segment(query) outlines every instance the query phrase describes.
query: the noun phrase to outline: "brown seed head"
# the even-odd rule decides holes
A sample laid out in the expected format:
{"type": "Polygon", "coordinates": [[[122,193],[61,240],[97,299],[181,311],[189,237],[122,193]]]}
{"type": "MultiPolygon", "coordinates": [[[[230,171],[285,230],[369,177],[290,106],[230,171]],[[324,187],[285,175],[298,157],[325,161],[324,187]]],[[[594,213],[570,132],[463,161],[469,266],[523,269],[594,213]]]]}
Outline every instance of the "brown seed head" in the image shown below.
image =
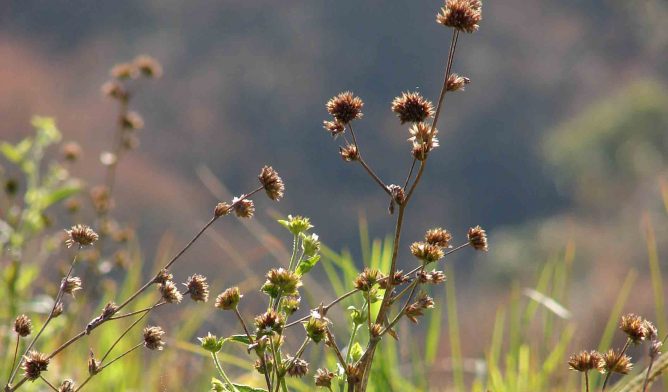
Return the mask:
{"type": "Polygon", "coordinates": [[[269,371],[270,372],[268,372],[270,375],[273,368],[273,361],[265,359],[264,364],[263,364],[259,359],[255,361],[254,367],[258,373],[263,374],[267,373],[267,367],[269,371]]]}
{"type": "Polygon", "coordinates": [[[96,374],[100,372],[101,361],[97,361],[94,357],[92,350],[89,352],[88,367],[88,371],[91,376],[96,374]]]}
{"type": "Polygon", "coordinates": [[[400,205],[404,204],[405,198],[405,193],[402,187],[398,185],[393,184],[386,187],[389,189],[391,195],[394,202],[400,205]]]}
{"type": "Polygon", "coordinates": [[[446,277],[443,271],[438,271],[434,270],[428,274],[428,277],[429,283],[434,284],[439,284],[445,281],[446,277]]]}
{"type": "Polygon", "coordinates": [[[323,128],[326,130],[335,138],[344,133],[345,129],[345,125],[341,123],[335,120],[336,121],[323,121],[323,128]]]}
{"type": "Polygon", "coordinates": [[[352,144],[348,144],[348,145],[341,147],[339,147],[339,153],[343,160],[347,162],[356,161],[359,159],[359,154],[358,150],[356,146],[352,144]]]}
{"type": "Polygon", "coordinates": [[[426,294],[426,293],[422,292],[418,297],[416,304],[417,303],[421,308],[426,309],[433,308],[435,303],[434,302],[433,298],[426,294]]]}
{"type": "Polygon", "coordinates": [[[658,337],[658,331],[655,325],[650,321],[646,319],[642,321],[644,325],[646,330],[646,339],[649,340],[656,340],[658,337]]]}
{"type": "Polygon", "coordinates": [[[68,142],[63,145],[61,149],[61,153],[63,157],[66,161],[73,162],[77,161],[81,157],[82,151],[81,147],[78,143],[74,142],[68,142]]]}
{"type": "Polygon", "coordinates": [[[401,124],[408,122],[416,123],[425,121],[429,117],[433,116],[434,112],[432,103],[424,98],[417,92],[405,92],[399,97],[397,97],[393,100],[391,108],[394,113],[396,113],[400,120],[401,124]]]}
{"type": "Polygon", "coordinates": [[[244,218],[251,218],[255,211],[255,209],[253,201],[248,199],[241,199],[241,197],[235,197],[232,202],[234,206],[234,211],[237,217],[244,218]]]}
{"type": "Polygon", "coordinates": [[[62,289],[65,294],[69,294],[74,297],[75,292],[82,289],[82,280],[78,277],[67,277],[62,279],[61,284],[62,289]]]}
{"type": "Polygon", "coordinates": [[[61,384],[58,389],[58,392],[75,392],[75,384],[73,380],[67,379],[61,383],[61,384]]]}
{"type": "Polygon", "coordinates": [[[449,248],[451,247],[449,243],[452,239],[452,235],[446,230],[441,228],[435,228],[427,231],[425,235],[425,241],[430,244],[442,247],[443,248],[449,248]]]}
{"type": "Polygon", "coordinates": [[[643,318],[637,315],[631,313],[622,316],[620,324],[620,328],[628,337],[634,344],[638,344],[646,338],[648,334],[647,328],[643,318]]]}
{"type": "Polygon", "coordinates": [[[165,332],[161,327],[157,326],[146,327],[143,331],[144,346],[151,350],[162,350],[165,344],[163,340],[162,340],[165,334],[165,332]]]}
{"type": "Polygon", "coordinates": [[[150,78],[160,78],[163,72],[161,64],[157,60],[150,56],[146,55],[141,55],[134,59],[134,65],[143,76],[150,78]]]}
{"type": "Polygon", "coordinates": [[[161,269],[156,275],[153,280],[153,283],[160,284],[162,284],[173,280],[173,275],[166,269],[161,269]]]}
{"type": "Polygon", "coordinates": [[[444,257],[444,253],[441,247],[425,242],[414,242],[410,247],[411,253],[416,257],[421,260],[425,263],[429,263],[437,261],[444,257]]]}
{"type": "Polygon", "coordinates": [[[569,368],[576,371],[582,372],[586,372],[590,370],[598,370],[602,368],[603,362],[602,355],[596,351],[581,351],[580,353],[571,355],[568,360],[569,368]]]}
{"type": "Polygon", "coordinates": [[[52,313],[52,317],[55,318],[59,317],[64,311],[64,306],[62,302],[63,301],[59,301],[53,309],[52,313]]]}
{"type": "Polygon", "coordinates": [[[274,299],[281,295],[298,295],[298,290],[302,285],[301,277],[294,272],[283,268],[278,269],[271,269],[266,276],[267,279],[262,288],[260,289],[274,299]]]}
{"type": "Polygon", "coordinates": [[[24,372],[24,375],[28,380],[33,381],[39,378],[42,371],[47,371],[48,366],[50,361],[47,355],[33,350],[28,353],[24,358],[23,364],[21,366],[24,372]]]}
{"type": "Polygon", "coordinates": [[[236,308],[239,302],[243,295],[241,295],[238,287],[233,287],[227,289],[217,297],[215,303],[215,307],[224,310],[231,310],[236,308]]]}
{"type": "Polygon", "coordinates": [[[469,243],[474,249],[484,251],[488,251],[488,245],[487,238],[485,230],[478,226],[469,229],[467,235],[469,243]]]}
{"type": "Polygon", "coordinates": [[[125,101],[129,97],[128,93],[122,85],[122,84],[115,80],[113,80],[104,83],[101,88],[102,94],[106,96],[111,98],[125,101]]]}
{"type": "Polygon", "coordinates": [[[293,358],[288,355],[287,361],[292,364],[287,369],[287,374],[292,377],[300,378],[304,376],[308,373],[308,369],[309,363],[304,360],[300,358],[293,358]]]}
{"type": "Polygon", "coordinates": [[[134,111],[130,111],[120,118],[121,122],[121,126],[125,129],[132,130],[138,130],[144,128],[144,121],[140,114],[134,111]]]}
{"type": "Polygon", "coordinates": [[[283,197],[285,189],[284,184],[281,178],[279,177],[277,172],[270,166],[264,166],[261,171],[260,175],[258,177],[260,182],[263,186],[268,197],[273,200],[278,201],[283,197]]]}
{"type": "Polygon", "coordinates": [[[369,331],[371,336],[374,337],[378,337],[380,336],[383,329],[382,325],[381,324],[373,323],[369,331]]]}
{"type": "Polygon", "coordinates": [[[436,19],[438,23],[453,28],[462,32],[472,33],[478,30],[481,19],[481,2],[478,0],[446,0],[445,4],[441,9],[436,19]]]}
{"type": "Polygon", "coordinates": [[[27,315],[22,314],[15,319],[14,326],[14,331],[21,337],[25,337],[31,334],[32,326],[31,321],[27,315]]]}
{"type": "Polygon", "coordinates": [[[446,84],[446,91],[464,91],[466,85],[470,83],[470,79],[466,77],[463,77],[455,73],[451,73],[448,77],[446,84]]]}
{"type": "Polygon", "coordinates": [[[66,244],[68,248],[75,244],[75,243],[82,247],[90,245],[97,241],[99,237],[97,233],[88,226],[79,224],[74,226],[69,230],[65,230],[68,237],[66,241],[66,244]]]}
{"type": "Polygon", "coordinates": [[[116,304],[113,302],[108,302],[103,309],[101,314],[101,318],[103,319],[107,319],[115,314],[118,308],[116,304]]]}
{"type": "Polygon", "coordinates": [[[190,276],[185,284],[188,289],[191,299],[196,302],[207,302],[209,297],[209,286],[207,282],[206,283],[207,278],[198,274],[190,276]]]}
{"type": "Polygon", "coordinates": [[[314,376],[315,384],[317,387],[330,388],[331,386],[331,381],[335,375],[334,373],[325,368],[321,368],[317,370],[314,376]]]}
{"type": "Polygon", "coordinates": [[[355,288],[361,291],[366,292],[370,291],[373,287],[379,280],[382,276],[377,269],[373,269],[365,268],[353,281],[355,288]]]}
{"type": "Polygon", "coordinates": [[[407,318],[411,321],[416,324],[418,323],[418,317],[422,316],[423,314],[423,308],[417,303],[413,303],[405,308],[405,312],[404,312],[407,318]]]}
{"type": "Polygon", "coordinates": [[[360,98],[355,96],[352,92],[346,91],[334,97],[327,102],[326,106],[329,113],[333,116],[335,120],[343,124],[347,124],[354,120],[362,117],[362,113],[361,110],[364,104],[360,98]]]}
{"type": "Polygon", "coordinates": [[[138,75],[138,71],[134,64],[128,63],[123,63],[115,65],[111,70],[110,75],[114,78],[120,80],[135,79],[138,75]]]}
{"type": "MultiPolygon", "coordinates": [[[[404,283],[410,280],[411,279],[402,272],[404,271],[396,271],[392,280],[391,285],[393,287],[404,283]]],[[[390,286],[390,280],[388,277],[387,279],[379,280],[379,287],[385,290],[387,290],[390,286]]]]}
{"type": "Polygon", "coordinates": [[[224,202],[219,202],[216,206],[214,210],[214,214],[216,217],[220,217],[229,214],[231,211],[230,205],[224,202]]]}
{"type": "Polygon", "coordinates": [[[661,351],[663,344],[663,342],[658,340],[653,340],[650,344],[650,346],[648,352],[649,355],[652,360],[656,359],[660,354],[661,356],[661,351]]]}
{"type": "Polygon", "coordinates": [[[181,293],[178,290],[177,286],[171,281],[167,281],[159,285],[159,290],[161,294],[164,301],[168,303],[180,303],[183,297],[181,293]]]}
{"type": "Polygon", "coordinates": [[[254,318],[255,325],[257,329],[257,336],[263,336],[271,334],[274,332],[279,333],[283,330],[284,322],[283,317],[272,309],[254,318]]]}
{"type": "Polygon", "coordinates": [[[611,349],[603,355],[603,359],[602,368],[605,372],[611,373],[628,374],[632,369],[633,365],[629,356],[625,355],[621,355],[621,352],[617,352],[611,349]]]}

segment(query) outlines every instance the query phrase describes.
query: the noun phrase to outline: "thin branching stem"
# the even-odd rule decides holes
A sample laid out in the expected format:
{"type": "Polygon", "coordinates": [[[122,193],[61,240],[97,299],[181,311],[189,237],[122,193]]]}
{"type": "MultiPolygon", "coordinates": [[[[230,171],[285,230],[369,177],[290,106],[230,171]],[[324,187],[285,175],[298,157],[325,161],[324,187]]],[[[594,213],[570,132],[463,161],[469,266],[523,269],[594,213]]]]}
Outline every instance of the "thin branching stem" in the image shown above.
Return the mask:
{"type": "Polygon", "coordinates": [[[127,355],[134,351],[138,348],[144,345],[144,342],[142,342],[129,349],[112,360],[108,363],[98,368],[95,373],[91,373],[81,384],[75,391],[76,392],[80,391],[92,378],[93,376],[98,374],[106,368],[127,355]]]}
{"type": "Polygon", "coordinates": [[[44,382],[53,390],[57,392],[58,392],[58,388],[57,388],[46,379],[42,376],[40,374],[40,379],[44,382]]]}
{"type": "Polygon", "coordinates": [[[15,348],[11,367],[9,369],[10,372],[8,376],[8,380],[6,385],[10,385],[12,372],[16,363],[18,352],[20,340],[20,336],[17,332],[15,348]]]}
{"type": "Polygon", "coordinates": [[[147,311],[146,311],[129,326],[126,329],[114,342],[100,360],[101,364],[108,357],[115,347],[123,338],[132,329],[148,315],[152,309],[154,309],[162,301],[160,300],[147,311]]]}
{"type": "Polygon", "coordinates": [[[353,143],[356,148],[358,156],[358,160],[363,167],[372,178],[387,194],[391,196],[391,193],[387,186],[380,178],[371,168],[366,162],[363,158],[351,123],[348,123],[347,125],[350,131],[351,135],[353,139],[353,143]]]}
{"type": "MultiPolygon", "coordinates": [[[[631,343],[631,339],[627,339],[626,342],[618,356],[616,357],[615,361],[619,361],[620,358],[625,355],[626,352],[631,343]]],[[[612,373],[612,371],[608,371],[604,380],[601,391],[605,391],[607,384],[612,373]]]]}
{"type": "MultiPolygon", "coordinates": [[[[255,351],[260,361],[260,365],[265,369],[264,374],[265,380],[269,391],[271,391],[271,382],[267,370],[266,362],[264,356],[258,346],[255,351]]],[[[234,308],[234,312],[238,319],[241,325],[249,340],[249,344],[253,344],[254,340],[249,331],[244,320],[243,319],[236,305],[234,308]]]]}

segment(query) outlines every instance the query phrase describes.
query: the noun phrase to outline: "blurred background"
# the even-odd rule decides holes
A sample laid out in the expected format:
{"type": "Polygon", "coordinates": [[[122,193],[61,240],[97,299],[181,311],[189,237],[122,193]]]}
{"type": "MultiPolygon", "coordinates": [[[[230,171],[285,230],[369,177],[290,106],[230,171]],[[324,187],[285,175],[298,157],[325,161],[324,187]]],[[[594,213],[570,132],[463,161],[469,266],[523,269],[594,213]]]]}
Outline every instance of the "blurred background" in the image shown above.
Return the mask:
{"type": "MultiPolygon", "coordinates": [[[[265,270],[282,262],[290,239],[274,219],[291,213],[309,216],[323,243],[337,252],[347,249],[361,267],[360,221],[368,225],[368,237],[382,239],[392,233],[395,218],[388,216],[386,197],[358,166],[342,162],[337,145],[322,128],[328,98],[350,89],[365,100],[364,117],[355,128],[366,160],[388,184],[403,182],[411,161],[408,133],[389,109],[391,100],[403,91],[416,90],[436,101],[450,38],[449,31],[434,22],[439,1],[116,1],[112,2],[9,0],[0,2],[0,139],[15,143],[33,132],[29,120],[34,114],[54,117],[65,141],[77,141],[83,148],[82,159],[68,170],[91,186],[104,182],[100,154],[111,148],[117,107],[99,92],[113,65],[147,53],[161,61],[165,73],[159,80],[141,83],[131,105],[145,118],[139,148],[124,156],[119,166],[113,217],[135,228],[143,257],[149,265],[188,241],[207,219],[220,196],[230,197],[257,187],[256,175],[265,163],[274,166],[286,182],[286,196],[278,205],[258,196],[256,219],[244,228],[233,218],[222,222],[190,252],[174,273],[182,279],[194,272],[208,274],[214,293],[245,280],[249,288],[259,283],[265,270]]],[[[623,310],[636,312],[665,326],[667,319],[658,320],[656,301],[667,293],[651,283],[650,265],[668,270],[668,55],[668,3],[662,0],[532,1],[485,2],[480,32],[460,37],[453,70],[472,79],[465,92],[448,95],[439,126],[441,147],[434,152],[408,215],[399,258],[404,270],[414,264],[407,247],[433,225],[450,229],[457,243],[464,241],[467,228],[480,223],[490,234],[490,253],[461,252],[447,262],[456,278],[462,357],[474,359],[486,356],[496,311],[526,286],[534,286],[546,262],[566,259],[571,269],[568,291],[561,302],[572,313],[568,323],[575,326],[572,349],[596,347],[627,276],[634,276],[623,310]]],[[[222,317],[210,315],[183,340],[187,342],[214,329],[222,335],[231,333],[234,326],[222,317]]],[[[435,361],[436,368],[450,370],[452,350],[445,325],[435,361]]],[[[315,275],[325,293],[316,294],[311,305],[330,297],[325,275],[316,268],[315,275]]],[[[54,213],[53,234],[72,224],[68,215],[54,213]]],[[[171,313],[162,310],[151,317],[170,324],[171,313]]],[[[558,365],[562,377],[576,377],[563,362],[558,365]]],[[[211,308],[188,304],[202,314],[211,308]]],[[[64,251],[50,259],[68,258],[64,251]]],[[[155,388],[178,390],[172,384],[155,388]]],[[[192,375],[200,381],[210,375],[192,375]]]]}

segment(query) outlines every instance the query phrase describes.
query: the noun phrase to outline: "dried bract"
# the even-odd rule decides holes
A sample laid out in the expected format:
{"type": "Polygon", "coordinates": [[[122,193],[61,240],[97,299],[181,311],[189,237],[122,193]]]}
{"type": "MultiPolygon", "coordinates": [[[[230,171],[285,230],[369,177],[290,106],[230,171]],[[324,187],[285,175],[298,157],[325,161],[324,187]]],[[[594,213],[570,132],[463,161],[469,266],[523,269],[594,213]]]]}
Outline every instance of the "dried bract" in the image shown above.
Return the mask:
{"type": "Polygon", "coordinates": [[[397,97],[393,100],[391,108],[393,112],[397,114],[401,123],[411,122],[415,123],[424,121],[433,115],[434,111],[432,103],[424,98],[417,92],[405,92],[399,97],[397,97]]]}
{"type": "Polygon", "coordinates": [[[236,308],[239,302],[243,295],[241,295],[238,287],[234,287],[226,289],[223,293],[218,295],[215,302],[215,307],[224,310],[231,310],[236,308]]]}
{"type": "Polygon", "coordinates": [[[32,326],[30,318],[26,315],[22,314],[15,319],[14,326],[14,330],[20,337],[24,337],[29,336],[32,330],[32,326]]]}
{"type": "Polygon", "coordinates": [[[437,22],[446,26],[451,27],[462,32],[472,33],[478,30],[481,19],[481,2],[478,0],[447,0],[437,16],[437,22]]]}
{"type": "Polygon", "coordinates": [[[192,300],[198,302],[207,302],[209,295],[209,287],[207,281],[206,283],[207,278],[198,274],[190,276],[185,284],[188,289],[188,292],[192,300]]]}
{"type": "Polygon", "coordinates": [[[165,343],[162,339],[164,338],[165,332],[161,327],[157,326],[149,326],[151,327],[146,327],[143,331],[144,346],[151,350],[162,350],[165,343]]]}
{"type": "Polygon", "coordinates": [[[48,366],[50,361],[47,355],[33,350],[28,353],[24,358],[23,364],[21,366],[24,372],[24,375],[28,380],[33,381],[39,378],[42,371],[47,371],[48,366]]]}
{"type": "Polygon", "coordinates": [[[79,224],[74,226],[69,230],[65,230],[68,237],[66,241],[66,244],[68,248],[75,244],[75,243],[82,247],[90,245],[97,241],[99,237],[97,233],[88,226],[79,224]]]}
{"type": "Polygon", "coordinates": [[[343,124],[347,124],[354,120],[362,117],[362,113],[361,110],[364,104],[360,98],[355,96],[352,92],[347,91],[342,93],[341,93],[329,100],[326,105],[328,113],[333,116],[335,120],[343,124]]]}
{"type": "Polygon", "coordinates": [[[283,182],[276,171],[270,166],[264,166],[258,178],[260,182],[264,188],[267,195],[270,199],[277,201],[281,199],[284,195],[285,187],[283,182]]]}
{"type": "Polygon", "coordinates": [[[469,229],[467,235],[469,243],[474,249],[484,251],[488,251],[488,244],[487,240],[486,231],[479,226],[474,227],[469,229]]]}

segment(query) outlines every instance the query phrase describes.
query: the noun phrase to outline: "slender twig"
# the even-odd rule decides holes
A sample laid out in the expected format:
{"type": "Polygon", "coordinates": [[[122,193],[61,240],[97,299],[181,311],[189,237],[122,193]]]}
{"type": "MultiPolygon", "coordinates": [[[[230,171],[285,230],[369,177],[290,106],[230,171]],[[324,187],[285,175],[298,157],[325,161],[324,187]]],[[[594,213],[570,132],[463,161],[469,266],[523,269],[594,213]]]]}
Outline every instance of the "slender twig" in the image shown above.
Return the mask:
{"type": "Polygon", "coordinates": [[[114,342],[100,360],[102,364],[104,361],[113,350],[115,347],[122,339],[127,333],[147,316],[151,310],[155,308],[161,301],[160,300],[147,311],[146,311],[138,318],[128,327],[126,329],[114,342]]]}
{"type": "Polygon", "coordinates": [[[58,392],[58,388],[57,388],[53,385],[46,379],[42,376],[40,374],[40,379],[46,383],[51,389],[57,392],[58,392]]]}
{"type": "Polygon", "coordinates": [[[372,178],[387,194],[391,196],[391,193],[387,186],[379,177],[370,167],[365,161],[362,156],[360,149],[358,145],[354,131],[351,123],[348,123],[347,125],[350,131],[358,156],[358,160],[363,167],[372,178]]]}
{"type": "MultiPolygon", "coordinates": [[[[267,370],[266,362],[264,356],[260,350],[258,346],[255,351],[260,361],[260,365],[264,368],[264,375],[267,386],[269,391],[271,391],[271,382],[267,370]]],[[[243,319],[237,307],[235,305],[234,311],[241,325],[249,340],[249,344],[253,344],[254,340],[249,331],[244,320],[243,319]]]]}
{"type": "MultiPolygon", "coordinates": [[[[327,342],[329,347],[334,351],[337,358],[337,359],[341,365],[344,370],[346,369],[347,361],[348,360],[344,359],[338,346],[334,337],[328,328],[326,331],[327,342]]],[[[356,331],[358,326],[354,326],[354,331],[356,331]]],[[[354,333],[350,336],[354,336],[354,333]]],[[[350,351],[350,348],[348,348],[348,351],[350,351]]]]}
{"type": "Polygon", "coordinates": [[[11,379],[12,372],[16,363],[18,352],[20,340],[20,335],[17,333],[15,348],[11,367],[9,369],[10,372],[8,376],[8,380],[6,385],[9,385],[11,381],[10,379],[11,379]]]}
{"type": "Polygon", "coordinates": [[[589,386],[589,382],[588,371],[585,371],[584,373],[585,377],[586,391],[587,392],[589,392],[590,391],[589,386]]]}
{"type": "Polygon", "coordinates": [[[405,190],[412,176],[417,160],[418,159],[414,157],[408,174],[406,178],[402,189],[404,189],[405,190]]]}
{"type": "Polygon", "coordinates": [[[153,310],[153,309],[161,306],[167,304],[167,302],[161,301],[155,305],[139,310],[127,313],[121,315],[115,316],[108,318],[111,320],[115,320],[130,317],[134,315],[146,312],[153,310]]]}
{"type": "Polygon", "coordinates": [[[236,391],[238,392],[238,390],[233,384],[223,370],[216,353],[211,353],[216,368],[223,379],[228,385],[231,389],[232,391],[236,391]]]}
{"type": "Polygon", "coordinates": [[[643,388],[642,391],[645,392],[647,391],[647,389],[649,382],[649,378],[654,362],[656,356],[650,356],[650,362],[648,367],[647,370],[643,384],[643,388]]]}
{"type": "MultiPolygon", "coordinates": [[[[626,342],[618,356],[616,357],[615,362],[619,361],[622,356],[626,354],[625,353],[629,346],[631,342],[631,339],[627,339],[626,342]]],[[[606,376],[603,383],[601,391],[605,391],[607,384],[612,373],[611,371],[610,371],[606,373],[606,376]]]]}

